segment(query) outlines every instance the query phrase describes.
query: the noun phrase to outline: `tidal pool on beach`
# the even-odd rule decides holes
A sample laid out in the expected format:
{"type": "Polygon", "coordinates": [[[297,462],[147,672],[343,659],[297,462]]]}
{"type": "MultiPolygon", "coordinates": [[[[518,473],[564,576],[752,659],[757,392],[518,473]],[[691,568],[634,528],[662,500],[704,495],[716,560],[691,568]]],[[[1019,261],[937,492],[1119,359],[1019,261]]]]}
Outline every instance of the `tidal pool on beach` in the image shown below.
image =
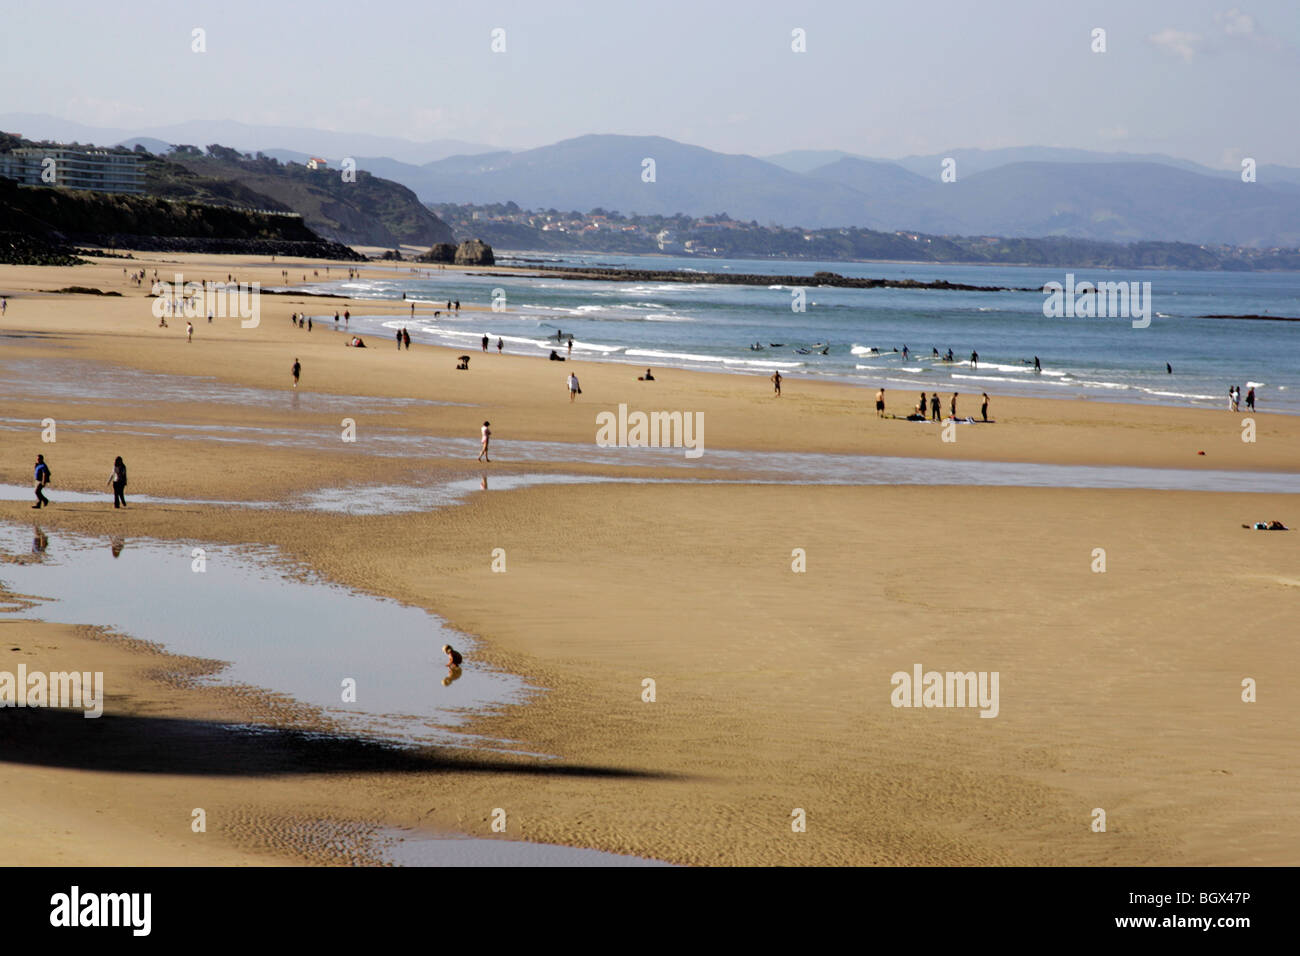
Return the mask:
{"type": "MultiPolygon", "coordinates": [[[[87,361],[47,357],[40,359],[8,359],[0,362],[0,382],[11,395],[30,393],[44,400],[115,407],[143,402],[200,403],[215,406],[234,405],[259,406],[271,409],[289,407],[306,412],[382,411],[400,408],[425,407],[473,407],[469,404],[415,398],[349,395],[300,389],[256,387],[225,382],[206,376],[193,376],[147,371],[87,361]]],[[[284,385],[289,381],[289,367],[284,369],[284,385]]]]}
{"type": "MultiPolygon", "coordinates": [[[[484,466],[477,476],[448,478],[444,473],[426,481],[414,480],[404,484],[350,484],[296,493],[281,501],[228,501],[132,495],[128,501],[138,505],[163,504],[374,515],[413,513],[459,504],[478,492],[505,491],[540,485],[618,484],[788,484],[853,486],[896,485],[1124,489],[1285,494],[1300,492],[1300,475],[1294,473],[1072,465],[827,454],[710,451],[708,470],[669,478],[539,472],[513,472],[484,466]]],[[[506,458],[527,461],[596,461],[589,451],[604,452],[600,462],[608,465],[610,452],[637,453],[622,460],[623,465],[678,464],[684,461],[670,449],[606,449],[561,443],[521,442],[512,444],[506,458]]],[[[89,493],[51,487],[46,491],[53,503],[111,502],[107,492],[89,493]]],[[[0,500],[35,500],[31,486],[0,483],[0,500]]],[[[428,438],[430,444],[463,440],[428,438]]]]}
{"type": "Polygon", "coordinates": [[[0,563],[0,581],[8,591],[40,598],[33,607],[6,611],[7,616],[60,623],[97,625],[156,644],[173,653],[228,662],[210,681],[222,684],[249,684],[319,707],[345,732],[403,745],[465,745],[484,742],[451,729],[463,725],[470,713],[525,701],[530,690],[521,678],[474,663],[475,640],[452,630],[430,612],[331,584],[285,564],[274,549],[83,535],[0,521],[0,551],[21,561],[0,563]],[[466,656],[459,674],[450,673],[441,646],[450,643],[466,656]],[[355,682],[355,700],[344,700],[350,682],[355,682]]]}
{"type": "Polygon", "coordinates": [[[672,865],[658,860],[561,845],[499,839],[424,834],[396,828],[385,828],[378,836],[386,844],[381,852],[388,863],[408,867],[460,867],[469,866],[502,867],[661,867],[672,865]]]}

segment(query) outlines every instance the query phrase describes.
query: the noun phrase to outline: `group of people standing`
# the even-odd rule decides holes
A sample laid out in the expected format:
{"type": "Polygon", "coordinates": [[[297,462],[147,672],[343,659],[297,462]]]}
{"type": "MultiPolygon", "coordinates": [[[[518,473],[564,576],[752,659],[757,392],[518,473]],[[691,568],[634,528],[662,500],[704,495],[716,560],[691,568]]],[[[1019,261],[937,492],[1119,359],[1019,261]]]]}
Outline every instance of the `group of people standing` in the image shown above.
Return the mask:
{"type": "MultiPolygon", "coordinates": [[[[1231,411],[1236,412],[1240,411],[1241,398],[1240,387],[1236,385],[1231,385],[1228,391],[1229,397],[1229,407],[1231,411]]],[[[1245,402],[1248,410],[1253,412],[1255,409],[1255,390],[1253,385],[1248,386],[1245,402]]]]}
{"type": "MultiPolygon", "coordinates": [[[[36,503],[31,508],[36,509],[49,506],[50,502],[43,491],[51,484],[52,473],[42,454],[38,454],[35,461],[34,474],[36,503]]],[[[115,459],[107,484],[113,488],[115,509],[127,507],[124,492],[127,482],[127,470],[122,458],[118,455],[115,459]]]]}
{"type": "MultiPolygon", "coordinates": [[[[941,402],[939,394],[935,392],[927,396],[927,392],[921,391],[918,404],[907,419],[925,421],[928,409],[930,419],[937,422],[941,420],[941,402]]],[[[882,386],[875,395],[875,404],[878,418],[885,418],[886,401],[885,396],[886,391],[882,386]]],[[[981,419],[987,423],[990,399],[987,393],[981,393],[981,419]]],[[[949,400],[949,416],[954,419],[958,418],[957,403],[959,393],[953,392],[949,400]]]]}

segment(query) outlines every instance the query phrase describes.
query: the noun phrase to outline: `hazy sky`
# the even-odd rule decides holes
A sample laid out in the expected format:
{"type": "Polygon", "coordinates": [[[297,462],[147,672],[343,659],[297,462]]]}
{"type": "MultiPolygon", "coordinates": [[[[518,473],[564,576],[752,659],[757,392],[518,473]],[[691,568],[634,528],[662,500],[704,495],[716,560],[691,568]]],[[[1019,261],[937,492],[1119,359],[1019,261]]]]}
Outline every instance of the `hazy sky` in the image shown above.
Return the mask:
{"type": "Polygon", "coordinates": [[[1235,166],[1241,156],[1300,167],[1300,132],[1295,107],[1300,86],[1300,1],[1240,2],[1197,0],[899,0],[656,2],[542,0],[494,3],[190,0],[65,1],[57,4],[7,2],[1,51],[0,112],[47,113],[92,125],[141,128],[205,118],[310,127],[421,139],[454,138],[512,148],[537,146],[585,133],[656,134],[718,150],[761,155],[802,148],[829,148],[885,158],[971,147],[1042,145],[1166,153],[1215,166],[1235,166]],[[1092,53],[1092,29],[1105,28],[1107,53],[1092,53]],[[206,29],[206,53],[192,53],[192,29],[206,29]],[[492,29],[505,29],[505,53],[491,52],[492,29]],[[793,29],[806,30],[806,53],[791,51],[793,29]]]}

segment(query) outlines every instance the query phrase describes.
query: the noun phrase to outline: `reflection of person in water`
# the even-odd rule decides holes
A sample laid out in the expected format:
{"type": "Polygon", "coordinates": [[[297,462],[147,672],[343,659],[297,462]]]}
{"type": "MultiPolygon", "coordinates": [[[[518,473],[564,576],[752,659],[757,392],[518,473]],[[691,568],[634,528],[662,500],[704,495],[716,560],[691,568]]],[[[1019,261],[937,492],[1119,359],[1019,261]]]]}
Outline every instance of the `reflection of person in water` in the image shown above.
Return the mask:
{"type": "Polygon", "coordinates": [[[448,674],[442,681],[443,687],[448,687],[462,676],[463,672],[460,667],[449,665],[448,674]]]}
{"type": "Polygon", "coordinates": [[[124,548],[125,542],[123,538],[119,536],[114,536],[111,540],[111,553],[114,558],[118,558],[124,548]]]}
{"type": "Polygon", "coordinates": [[[43,555],[48,547],[48,539],[46,535],[39,526],[34,525],[34,536],[32,546],[32,553],[36,555],[43,555]]]}
{"type": "Polygon", "coordinates": [[[461,666],[463,659],[461,654],[448,644],[443,646],[442,649],[447,655],[449,668],[453,667],[458,668],[461,666]]]}

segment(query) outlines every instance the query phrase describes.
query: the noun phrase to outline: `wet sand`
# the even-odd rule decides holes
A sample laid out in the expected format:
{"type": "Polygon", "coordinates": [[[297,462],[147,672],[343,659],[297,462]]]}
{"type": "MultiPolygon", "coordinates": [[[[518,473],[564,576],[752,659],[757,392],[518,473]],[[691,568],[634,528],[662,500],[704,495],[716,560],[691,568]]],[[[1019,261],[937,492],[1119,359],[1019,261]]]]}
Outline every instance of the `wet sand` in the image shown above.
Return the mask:
{"type": "MultiPolygon", "coordinates": [[[[1299,418],[1257,413],[1258,441],[1240,441],[1243,413],[992,397],[997,425],[966,426],[947,444],[933,427],[874,418],[873,391],[789,377],[779,402],[763,377],[670,371],[638,384],[634,367],[477,355],[468,374],[454,371],[453,349],[344,349],[331,328],[291,329],[289,311],[377,313],[384,305],[266,295],[261,328],[242,331],[234,319],[158,330],[142,292],[121,282],[121,267],[154,266],[144,259],[71,269],[0,268],[11,306],[0,326],[1,362],[51,360],[193,376],[281,393],[239,401],[132,393],[79,403],[75,389],[13,392],[0,425],[6,482],[26,483],[35,452],[45,452],[60,488],[105,492],[102,503],[59,504],[38,514],[44,532],[272,545],[336,582],[431,610],[483,643],[478,658],[547,690],[527,703],[472,720],[470,730],[558,760],[462,748],[410,753],[284,734],[240,736],[215,724],[252,722],[301,731],[325,720],[310,708],[245,689],[197,686],[183,677],[201,665],[75,628],[1,619],[4,658],[105,670],[110,702],[100,722],[52,711],[3,711],[24,721],[0,760],[19,862],[185,863],[378,862],[374,834],[383,826],[489,835],[493,809],[507,810],[506,836],[698,864],[1293,864],[1300,836],[1290,809],[1300,774],[1291,757],[1300,719],[1292,638],[1300,579],[1296,534],[1246,532],[1240,524],[1273,517],[1300,526],[1296,495],[1034,488],[637,484],[544,486],[475,496],[455,508],[370,516],[157,503],[114,513],[103,480],[116,453],[131,465],[131,491],[170,498],[275,501],[315,489],[509,473],[511,440],[593,443],[595,411],[618,406],[705,412],[707,448],[1247,471],[1300,472],[1299,418]],[[494,462],[379,454],[349,444],[220,442],[232,428],[267,428],[313,436],[341,434],[341,419],[405,435],[474,438],[484,417],[493,420],[494,462]],[[890,675],[919,663],[927,669],[1000,672],[1000,715],[988,721],[971,709],[894,709],[890,675]],[[124,299],[34,294],[74,284],[123,290],[124,299]],[[197,436],[131,432],[141,422],[197,427],[197,436]],[[305,366],[297,409],[287,385],[295,354],[305,366]],[[574,369],[585,393],[570,406],[562,382],[574,369]],[[208,808],[208,834],[190,834],[190,811],[208,808]],[[58,442],[40,443],[42,419],[57,420],[58,442]],[[1259,681],[1258,703],[1240,701],[1245,677],[1259,681]],[[1088,829],[1095,807],[1107,810],[1107,833],[1088,829]],[[793,809],[807,811],[807,833],[791,831],[793,809]],[[493,548],[505,549],[506,574],[492,572],[493,548]],[[793,549],[805,549],[807,572],[791,571],[793,549]],[[1093,573],[1094,548],[1106,549],[1107,572],[1093,573]],[[643,702],[643,679],[655,680],[656,701],[643,702]],[[460,404],[383,404],[385,397],[460,404]]],[[[692,467],[531,462],[526,469],[684,479],[712,474],[708,452],[692,467]]],[[[278,280],[282,262],[249,269],[212,258],[169,256],[158,272],[278,280]]],[[[0,519],[31,522],[26,502],[0,502],[0,519]]]]}

